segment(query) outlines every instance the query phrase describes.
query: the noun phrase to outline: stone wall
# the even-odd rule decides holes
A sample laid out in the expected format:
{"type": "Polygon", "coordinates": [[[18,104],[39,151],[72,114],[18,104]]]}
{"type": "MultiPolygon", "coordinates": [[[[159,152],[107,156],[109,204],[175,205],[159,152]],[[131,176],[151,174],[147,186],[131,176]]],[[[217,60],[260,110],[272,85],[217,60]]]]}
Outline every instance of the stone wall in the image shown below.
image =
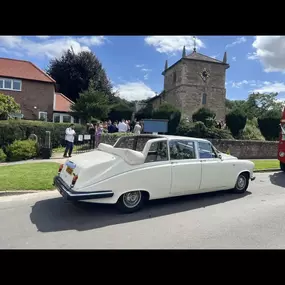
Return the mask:
{"type": "Polygon", "coordinates": [[[228,153],[241,159],[277,159],[278,146],[278,142],[272,141],[274,142],[266,141],[258,141],[236,140],[219,140],[211,139],[213,145],[220,151],[225,153],[230,152],[228,153]]]}
{"type": "MultiPolygon", "coordinates": [[[[278,142],[260,141],[256,141],[234,140],[223,140],[209,139],[218,150],[224,153],[228,153],[241,159],[277,159],[278,142]]],[[[101,142],[106,143],[112,145],[115,143],[118,138],[113,136],[107,135],[103,135],[101,142]]]]}

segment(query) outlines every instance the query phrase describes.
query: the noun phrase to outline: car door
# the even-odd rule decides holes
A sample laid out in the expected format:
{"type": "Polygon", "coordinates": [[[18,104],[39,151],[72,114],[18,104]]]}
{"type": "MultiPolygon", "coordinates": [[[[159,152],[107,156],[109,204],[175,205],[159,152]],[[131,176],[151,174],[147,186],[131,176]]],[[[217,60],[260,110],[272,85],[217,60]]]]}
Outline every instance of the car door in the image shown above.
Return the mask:
{"type": "Polygon", "coordinates": [[[177,139],[169,141],[169,148],[170,158],[172,169],[172,173],[171,194],[173,195],[186,194],[199,191],[199,189],[201,178],[201,162],[197,155],[194,141],[188,140],[184,140],[177,139]]]}
{"type": "Polygon", "coordinates": [[[169,158],[167,139],[155,139],[150,141],[151,142],[145,154],[146,158],[143,166],[143,170],[141,170],[142,176],[143,181],[144,185],[148,185],[147,189],[151,192],[152,197],[155,198],[167,197],[170,195],[171,185],[171,166],[169,158]]]}
{"type": "Polygon", "coordinates": [[[202,171],[200,189],[203,190],[213,191],[218,190],[228,189],[232,184],[235,179],[235,163],[232,161],[224,161],[219,158],[211,143],[206,141],[197,141],[198,152],[201,163],[202,171]]]}

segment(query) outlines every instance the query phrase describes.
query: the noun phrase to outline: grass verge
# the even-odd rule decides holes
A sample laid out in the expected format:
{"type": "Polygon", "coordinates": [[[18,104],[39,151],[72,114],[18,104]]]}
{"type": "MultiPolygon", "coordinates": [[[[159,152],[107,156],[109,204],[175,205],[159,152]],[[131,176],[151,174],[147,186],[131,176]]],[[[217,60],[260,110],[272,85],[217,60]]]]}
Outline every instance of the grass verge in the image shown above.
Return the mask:
{"type": "Polygon", "coordinates": [[[278,169],[280,168],[279,161],[277,159],[268,159],[264,160],[251,160],[255,165],[255,171],[258,170],[276,169],[278,169]]]}
{"type": "Polygon", "coordinates": [[[47,163],[29,163],[14,165],[1,166],[0,171],[0,191],[15,190],[51,190],[55,188],[52,184],[54,177],[57,173],[59,165],[58,163],[49,162],[47,163]]]}

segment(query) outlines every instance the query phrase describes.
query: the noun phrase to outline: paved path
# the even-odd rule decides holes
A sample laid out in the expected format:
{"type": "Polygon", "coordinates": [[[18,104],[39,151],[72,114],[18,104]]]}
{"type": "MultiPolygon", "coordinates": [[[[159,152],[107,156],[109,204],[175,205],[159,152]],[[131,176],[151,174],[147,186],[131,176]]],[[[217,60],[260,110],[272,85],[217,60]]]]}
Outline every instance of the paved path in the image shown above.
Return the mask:
{"type": "Polygon", "coordinates": [[[150,203],[143,211],[128,215],[121,215],[111,206],[84,203],[76,206],[66,202],[55,191],[0,198],[0,248],[159,248],[285,248],[285,174],[280,172],[257,174],[257,180],[252,182],[247,195],[236,195],[223,192],[158,201],[150,203]]]}
{"type": "MultiPolygon", "coordinates": [[[[14,162],[0,163],[0,166],[15,165],[20,164],[33,163],[50,162],[64,163],[68,158],[58,157],[53,157],[55,158],[47,159],[35,159],[20,161],[14,162]]],[[[76,156],[75,154],[74,156],[76,156]]]]}

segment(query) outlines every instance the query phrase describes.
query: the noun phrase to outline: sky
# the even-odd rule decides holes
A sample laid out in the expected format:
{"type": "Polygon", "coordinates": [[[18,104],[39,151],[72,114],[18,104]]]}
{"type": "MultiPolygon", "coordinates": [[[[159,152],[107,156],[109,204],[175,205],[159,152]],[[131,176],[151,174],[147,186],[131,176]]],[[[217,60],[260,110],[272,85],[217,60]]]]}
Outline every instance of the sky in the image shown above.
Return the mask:
{"type": "MultiPolygon", "coordinates": [[[[102,64],[113,86],[114,91],[118,92],[120,97],[130,100],[142,100],[153,96],[163,90],[163,78],[162,74],[165,64],[165,60],[168,60],[168,67],[181,58],[184,45],[188,54],[192,52],[194,43],[193,36],[0,36],[0,57],[6,57],[31,61],[45,71],[51,59],[58,57],[67,49],[72,47],[75,53],[85,50],[93,52],[102,64]]],[[[227,71],[226,80],[227,98],[233,100],[246,99],[251,92],[278,92],[279,100],[285,100],[285,36],[196,36],[197,51],[211,57],[222,60],[225,51],[227,51],[227,56],[230,67],[227,71]]]]}

